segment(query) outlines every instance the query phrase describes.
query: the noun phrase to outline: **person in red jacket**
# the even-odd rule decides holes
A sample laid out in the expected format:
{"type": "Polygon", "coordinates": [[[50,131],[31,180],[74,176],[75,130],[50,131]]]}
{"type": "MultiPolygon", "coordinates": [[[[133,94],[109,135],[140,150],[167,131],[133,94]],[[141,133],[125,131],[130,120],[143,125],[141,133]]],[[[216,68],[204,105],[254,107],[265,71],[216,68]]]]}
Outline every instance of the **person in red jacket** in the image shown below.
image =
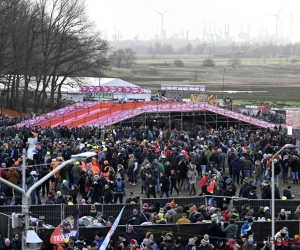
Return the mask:
{"type": "Polygon", "coordinates": [[[206,185],[209,180],[209,173],[205,172],[203,176],[200,181],[199,185],[201,189],[201,192],[199,196],[203,196],[201,195],[206,192],[207,185],[206,185]]]}

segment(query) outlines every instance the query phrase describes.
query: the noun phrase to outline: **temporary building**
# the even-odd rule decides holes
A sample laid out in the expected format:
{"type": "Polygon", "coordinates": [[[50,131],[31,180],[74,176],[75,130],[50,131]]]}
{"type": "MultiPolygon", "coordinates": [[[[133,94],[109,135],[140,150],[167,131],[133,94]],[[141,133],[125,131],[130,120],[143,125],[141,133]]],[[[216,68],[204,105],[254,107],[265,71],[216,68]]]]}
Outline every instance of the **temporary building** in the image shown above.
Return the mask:
{"type": "Polygon", "coordinates": [[[82,83],[81,91],[87,95],[94,98],[100,97],[105,100],[110,99],[121,99],[136,100],[140,100],[151,101],[151,91],[149,90],[126,81],[116,78],[115,79],[109,78],[95,78],[91,79],[91,78],[82,83]]]}

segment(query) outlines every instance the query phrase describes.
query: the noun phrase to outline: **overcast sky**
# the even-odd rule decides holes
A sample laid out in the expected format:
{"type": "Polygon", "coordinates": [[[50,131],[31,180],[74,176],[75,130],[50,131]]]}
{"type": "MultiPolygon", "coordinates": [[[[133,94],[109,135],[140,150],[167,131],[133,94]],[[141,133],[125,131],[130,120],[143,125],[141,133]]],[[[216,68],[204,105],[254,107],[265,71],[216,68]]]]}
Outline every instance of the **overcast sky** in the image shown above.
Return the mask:
{"type": "Polygon", "coordinates": [[[111,40],[115,29],[121,33],[124,39],[131,39],[138,34],[140,39],[152,39],[154,34],[160,34],[160,30],[161,16],[151,9],[163,12],[172,7],[165,15],[165,28],[168,36],[188,29],[191,39],[202,38],[204,23],[206,21],[208,29],[209,22],[213,23],[216,22],[216,27],[217,33],[224,32],[224,27],[225,23],[230,23],[230,35],[234,37],[240,32],[242,22],[244,31],[246,32],[250,26],[251,36],[257,36],[262,29],[262,25],[269,35],[275,34],[275,17],[266,14],[277,14],[281,7],[283,7],[279,15],[282,25],[278,21],[278,33],[282,36],[290,36],[291,32],[291,11],[293,14],[293,36],[295,41],[300,41],[300,0],[86,0],[87,6],[87,12],[90,17],[96,24],[98,29],[107,35],[109,40],[111,40]]]}

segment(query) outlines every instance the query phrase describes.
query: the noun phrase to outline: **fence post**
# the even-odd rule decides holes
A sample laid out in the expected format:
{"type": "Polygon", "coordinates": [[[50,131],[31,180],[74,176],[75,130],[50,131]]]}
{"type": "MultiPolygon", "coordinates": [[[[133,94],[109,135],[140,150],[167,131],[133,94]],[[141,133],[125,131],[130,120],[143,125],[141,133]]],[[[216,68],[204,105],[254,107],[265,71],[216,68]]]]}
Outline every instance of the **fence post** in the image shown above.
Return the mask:
{"type": "Polygon", "coordinates": [[[10,238],[11,229],[11,225],[10,221],[11,223],[11,218],[9,217],[7,218],[8,224],[8,228],[7,226],[8,229],[7,234],[7,238],[9,238],[10,240],[11,236],[10,238]]]}
{"type": "Polygon", "coordinates": [[[64,219],[64,206],[61,202],[60,207],[61,205],[61,223],[64,219]]]}

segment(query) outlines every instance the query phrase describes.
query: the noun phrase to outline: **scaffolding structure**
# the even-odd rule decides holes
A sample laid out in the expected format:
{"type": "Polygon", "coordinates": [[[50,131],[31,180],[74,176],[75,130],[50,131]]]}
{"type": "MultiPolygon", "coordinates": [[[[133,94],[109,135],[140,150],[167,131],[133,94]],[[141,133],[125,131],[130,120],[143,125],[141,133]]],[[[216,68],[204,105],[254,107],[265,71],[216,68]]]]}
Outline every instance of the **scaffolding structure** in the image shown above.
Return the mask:
{"type": "Polygon", "coordinates": [[[177,131],[190,131],[198,128],[215,129],[224,128],[229,129],[234,126],[237,129],[248,129],[251,131],[256,131],[259,127],[255,125],[225,116],[212,112],[204,110],[198,111],[166,112],[162,112],[144,113],[139,115],[120,122],[115,125],[118,126],[125,126],[134,128],[138,128],[142,126],[153,127],[165,128],[169,128],[172,130],[176,128],[177,131]]]}
{"type": "Polygon", "coordinates": [[[182,100],[184,97],[184,93],[195,93],[202,94],[206,96],[207,96],[206,91],[206,87],[202,85],[161,85],[159,92],[158,90],[160,97],[163,96],[168,100],[168,102],[174,102],[182,101],[182,100]]]}

